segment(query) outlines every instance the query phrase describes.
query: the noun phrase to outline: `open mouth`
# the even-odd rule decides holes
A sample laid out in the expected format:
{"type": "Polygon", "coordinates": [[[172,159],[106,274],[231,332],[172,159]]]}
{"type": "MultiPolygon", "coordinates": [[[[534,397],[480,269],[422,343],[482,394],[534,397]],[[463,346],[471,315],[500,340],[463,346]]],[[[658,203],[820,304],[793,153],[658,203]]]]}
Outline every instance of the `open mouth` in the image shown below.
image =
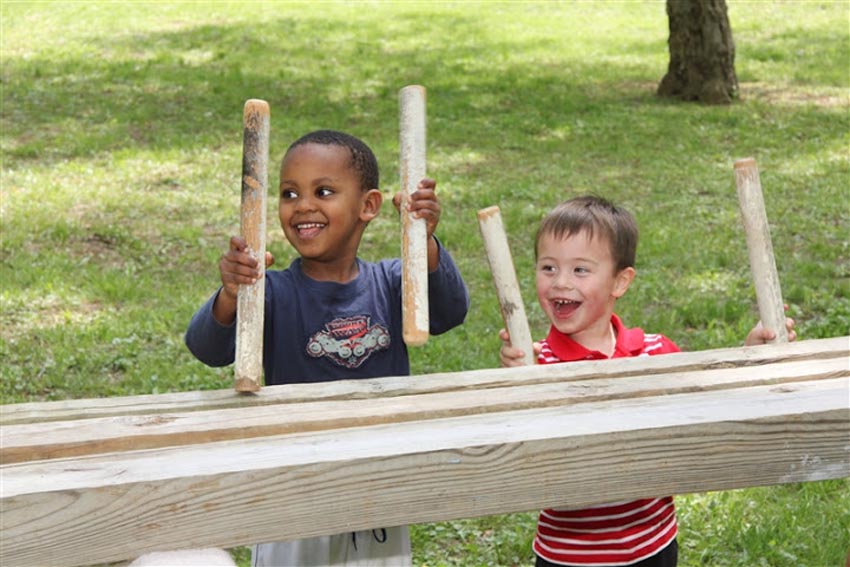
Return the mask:
{"type": "Polygon", "coordinates": [[[301,223],[295,225],[296,232],[300,238],[308,239],[316,236],[327,225],[323,223],[313,222],[301,223]]]}
{"type": "Polygon", "coordinates": [[[555,299],[551,302],[556,315],[560,317],[567,317],[576,311],[581,304],[581,302],[567,299],[555,299]]]}

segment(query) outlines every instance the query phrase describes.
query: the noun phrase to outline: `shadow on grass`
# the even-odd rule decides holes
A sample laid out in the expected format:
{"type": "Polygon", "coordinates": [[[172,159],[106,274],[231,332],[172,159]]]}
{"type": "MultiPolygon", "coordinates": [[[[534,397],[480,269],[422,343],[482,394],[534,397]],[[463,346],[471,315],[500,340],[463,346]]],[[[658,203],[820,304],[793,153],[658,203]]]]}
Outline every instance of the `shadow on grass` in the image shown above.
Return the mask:
{"type": "MultiPolygon", "coordinates": [[[[492,39],[486,36],[483,22],[455,15],[433,14],[426,21],[415,15],[395,17],[389,31],[378,20],[344,30],[335,19],[281,17],[258,28],[242,24],[198,27],[187,31],[93,37],[89,41],[102,58],[54,53],[34,58],[7,57],[4,62],[4,150],[10,165],[17,160],[62,160],[128,149],[181,150],[238,143],[242,106],[247,98],[264,98],[272,108],[272,142],[275,149],[308,130],[320,127],[344,129],[365,137],[380,153],[395,147],[397,136],[397,92],[404,84],[421,83],[429,88],[429,128],[443,144],[471,146],[483,150],[521,148],[532,141],[565,135],[580,121],[588,133],[605,126],[608,145],[622,143],[610,133],[610,110],[622,113],[619,132],[668,118],[673,104],[654,99],[654,89],[665,68],[647,70],[643,61],[667,49],[660,37],[621,46],[631,57],[618,61],[600,60],[553,49],[545,61],[523,54],[546,52],[547,40],[492,39]],[[390,37],[418,37],[419,41],[394,43],[390,37]],[[629,111],[642,105],[642,112],[629,111]]],[[[754,57],[763,59],[800,50],[800,37],[787,33],[768,46],[752,50],[754,57]]],[[[804,128],[817,129],[819,121],[831,119],[804,107],[787,109],[804,128]]],[[[834,50],[834,36],[806,37],[806,54],[834,50]]]]}

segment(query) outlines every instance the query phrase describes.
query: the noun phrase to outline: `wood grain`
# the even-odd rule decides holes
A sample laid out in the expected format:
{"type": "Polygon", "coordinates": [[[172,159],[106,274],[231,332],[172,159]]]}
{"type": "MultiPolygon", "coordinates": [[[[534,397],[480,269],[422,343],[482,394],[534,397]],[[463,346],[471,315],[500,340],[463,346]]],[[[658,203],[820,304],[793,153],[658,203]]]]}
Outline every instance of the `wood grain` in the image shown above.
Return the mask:
{"type": "Polygon", "coordinates": [[[400,168],[402,203],[401,209],[403,326],[403,339],[408,346],[421,346],[427,342],[429,335],[428,274],[428,248],[426,222],[405,210],[407,199],[417,188],[418,184],[426,175],[426,116],[425,107],[426,89],[418,85],[409,85],[399,91],[400,109],[400,168]]]}
{"type": "Polygon", "coordinates": [[[650,381],[657,375],[747,367],[757,374],[760,367],[782,362],[811,361],[839,358],[846,360],[850,357],[850,336],[825,339],[800,341],[779,345],[717,349],[677,353],[660,357],[642,357],[634,359],[576,362],[566,366],[544,365],[521,370],[506,368],[471,370],[461,373],[439,373],[420,375],[413,379],[407,376],[266,387],[252,397],[240,396],[232,390],[194,391],[149,395],[23,403],[0,406],[0,426],[115,416],[153,415],[233,408],[250,408],[274,405],[333,400],[351,400],[433,393],[446,393],[568,381],[573,382],[599,379],[641,376],[650,381]]]}
{"type": "Polygon", "coordinates": [[[786,318],[770,233],[758,168],[753,157],[735,161],[734,167],[739,204],[745,233],[752,275],[755,286],[760,318],[764,327],[775,332],[777,337],[772,342],[788,342],[788,334],[785,324],[786,318]]]}
{"type": "Polygon", "coordinates": [[[498,206],[492,206],[478,211],[478,218],[487,257],[491,270],[503,320],[510,337],[511,345],[523,351],[522,364],[527,365],[535,365],[535,358],[531,334],[520,289],[518,283],[507,236],[498,206]]]}
{"type": "MultiPolygon", "coordinates": [[[[578,382],[564,382],[389,397],[376,397],[358,400],[332,400],[273,406],[227,409],[210,411],[97,418],[52,423],[46,436],[44,423],[4,426],[0,462],[9,463],[194,444],[381,424],[409,422],[460,416],[560,406],[564,407],[599,401],[631,399],[690,392],[705,391],[850,377],[845,359],[828,359],[778,363],[760,368],[735,368],[659,374],[649,380],[643,376],[600,378],[578,382]]],[[[569,365],[556,365],[565,370],[569,365]]]]}
{"type": "Polygon", "coordinates": [[[850,473],[847,446],[850,430],[847,378],[831,379],[587,403],[568,408],[555,407],[360,427],[86,457],[4,465],[0,501],[4,513],[0,544],[0,562],[4,565],[75,565],[114,561],[149,551],[196,546],[232,546],[400,524],[438,521],[536,509],[546,506],[583,506],[622,499],[847,477],[850,473]]]}
{"type": "Polygon", "coordinates": [[[241,235],[246,241],[249,253],[257,259],[260,276],[255,284],[239,286],[237,304],[235,371],[234,389],[239,392],[256,392],[261,388],[263,369],[263,341],[265,280],[262,276],[265,272],[266,217],[270,116],[268,102],[252,98],[245,103],[243,114],[243,149],[241,211],[241,235]]]}

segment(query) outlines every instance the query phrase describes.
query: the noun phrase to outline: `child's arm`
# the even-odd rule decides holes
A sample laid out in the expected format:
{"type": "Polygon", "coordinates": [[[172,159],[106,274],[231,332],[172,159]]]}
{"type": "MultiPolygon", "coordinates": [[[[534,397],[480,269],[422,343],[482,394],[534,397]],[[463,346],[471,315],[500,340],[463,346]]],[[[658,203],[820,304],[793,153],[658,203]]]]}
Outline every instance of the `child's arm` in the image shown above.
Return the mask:
{"type": "MultiPolygon", "coordinates": [[[[441,208],[435,192],[436,183],[433,179],[425,178],[419,182],[416,191],[409,195],[407,210],[414,213],[417,218],[426,219],[426,231],[428,239],[428,268],[429,272],[435,271],[439,264],[439,250],[438,245],[434,237],[434,233],[439,221],[441,213],[441,208]]],[[[401,194],[393,196],[393,203],[400,211],[401,194]]]]}
{"type": "MultiPolygon", "coordinates": [[[[499,336],[502,341],[502,345],[499,354],[501,365],[504,367],[517,367],[523,365],[522,360],[525,354],[520,348],[511,346],[509,332],[505,329],[500,329],[499,336]]],[[[538,341],[531,344],[534,351],[534,359],[536,360],[541,350],[541,345],[538,341]]]]}
{"type": "MultiPolygon", "coordinates": [[[[254,284],[260,275],[257,261],[247,250],[247,243],[242,237],[234,236],[230,238],[229,249],[220,259],[219,266],[222,288],[213,305],[213,315],[217,322],[224,325],[230,325],[236,317],[238,290],[240,284],[254,284]]],[[[273,265],[274,257],[267,251],[265,261],[267,267],[273,265]]]]}

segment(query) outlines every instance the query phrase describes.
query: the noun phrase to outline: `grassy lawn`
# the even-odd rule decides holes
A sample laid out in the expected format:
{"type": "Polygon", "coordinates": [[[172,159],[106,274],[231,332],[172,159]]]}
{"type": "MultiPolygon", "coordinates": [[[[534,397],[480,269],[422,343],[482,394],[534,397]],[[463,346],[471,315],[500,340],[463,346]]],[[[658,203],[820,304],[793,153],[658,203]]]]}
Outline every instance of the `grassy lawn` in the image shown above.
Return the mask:
{"type": "MultiPolygon", "coordinates": [[[[217,260],[239,225],[242,107],[249,97],[268,100],[272,114],[271,155],[276,163],[291,140],[314,128],[335,128],[360,136],[373,147],[381,164],[382,188],[389,196],[398,188],[398,89],[412,83],[428,88],[428,170],[438,183],[444,211],[438,235],[457,260],[472,293],[473,308],[463,326],[411,352],[414,374],[497,366],[499,311],[474,213],[494,203],[501,206],[534,337],[546,334],[545,318],[533,299],[533,227],[550,206],[579,193],[596,192],[632,209],[641,228],[636,281],[617,309],[627,324],[666,334],[687,351],[738,345],[758,317],[731,166],[737,158],[754,157],[759,166],[784,298],[802,340],[850,334],[850,99],[850,2],[841,1],[729,2],[742,100],[729,107],[706,107],[660,100],[653,93],[667,66],[667,21],[663,2],[569,2],[565,3],[189,3],[3,2],[0,215],[0,399],[3,403],[231,387],[232,369],[210,370],[192,358],[181,340],[190,316],[218,286],[217,260]]],[[[850,481],[833,481],[678,497],[682,566],[841,566],[850,546],[850,481]]],[[[530,565],[535,514],[531,512],[412,527],[416,566],[530,565]]],[[[369,260],[398,255],[398,221],[388,204],[367,231],[360,255],[369,260]]],[[[270,198],[269,247],[282,268],[293,256],[276,221],[276,200],[270,198]]],[[[269,167],[272,195],[277,187],[277,167],[269,167]]]]}

